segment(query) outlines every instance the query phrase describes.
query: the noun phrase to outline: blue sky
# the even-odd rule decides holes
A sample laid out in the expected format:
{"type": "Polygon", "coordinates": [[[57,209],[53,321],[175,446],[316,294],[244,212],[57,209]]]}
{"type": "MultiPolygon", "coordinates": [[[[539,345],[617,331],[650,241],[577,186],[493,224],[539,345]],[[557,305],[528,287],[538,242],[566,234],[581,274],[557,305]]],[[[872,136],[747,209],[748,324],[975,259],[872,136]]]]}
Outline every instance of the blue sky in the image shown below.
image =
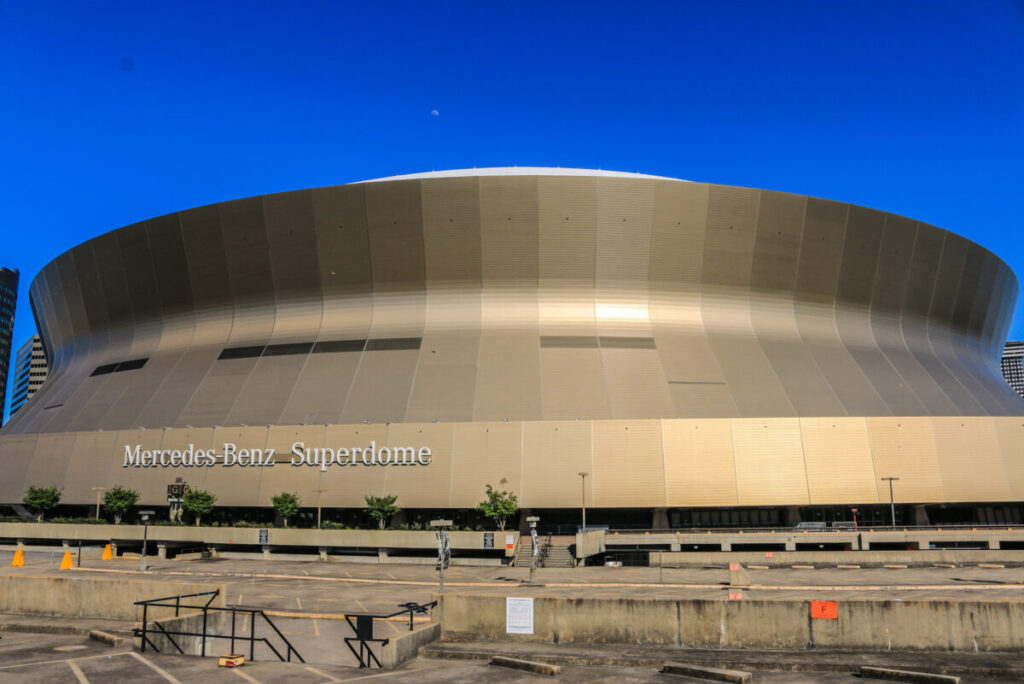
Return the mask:
{"type": "MultiPolygon", "coordinates": [[[[331,2],[95,3],[0,0],[0,265],[20,268],[23,276],[14,344],[35,332],[26,294],[31,277],[52,257],[101,232],[174,210],[244,196],[434,169],[513,165],[568,166],[635,171],[710,182],[776,189],[846,201],[908,215],[960,233],[992,249],[1024,276],[1024,240],[1020,233],[1024,147],[1024,1],[929,2],[539,2],[331,2]]],[[[1020,306],[1011,336],[1024,337],[1020,306]]]]}

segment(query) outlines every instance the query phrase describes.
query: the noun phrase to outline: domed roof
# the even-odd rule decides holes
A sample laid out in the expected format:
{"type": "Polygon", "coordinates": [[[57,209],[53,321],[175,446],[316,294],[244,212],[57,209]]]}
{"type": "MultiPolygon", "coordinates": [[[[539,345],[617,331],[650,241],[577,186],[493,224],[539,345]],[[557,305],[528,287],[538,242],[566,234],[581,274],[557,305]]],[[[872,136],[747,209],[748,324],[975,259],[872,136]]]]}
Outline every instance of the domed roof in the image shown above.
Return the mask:
{"type": "Polygon", "coordinates": [[[434,171],[401,175],[367,180],[361,182],[378,182],[385,181],[484,176],[560,176],[622,178],[670,180],[685,182],[681,179],[645,174],[605,170],[541,167],[491,167],[487,168],[461,169],[434,171]]]}

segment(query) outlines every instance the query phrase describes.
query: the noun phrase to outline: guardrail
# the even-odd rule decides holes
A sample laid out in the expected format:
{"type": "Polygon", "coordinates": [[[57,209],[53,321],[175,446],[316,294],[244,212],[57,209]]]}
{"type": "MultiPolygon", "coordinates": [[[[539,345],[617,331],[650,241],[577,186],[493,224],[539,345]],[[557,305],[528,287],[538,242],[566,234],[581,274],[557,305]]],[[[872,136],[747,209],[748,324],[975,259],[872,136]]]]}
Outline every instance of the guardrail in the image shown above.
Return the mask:
{"type": "Polygon", "coordinates": [[[168,640],[181,655],[185,652],[174,637],[201,637],[200,656],[206,656],[206,639],[225,639],[231,641],[231,652],[234,653],[236,640],[249,641],[249,660],[254,661],[256,642],[262,642],[283,662],[291,662],[293,653],[300,662],[305,663],[304,659],[261,608],[247,608],[238,606],[220,607],[210,605],[219,594],[219,590],[151,599],[135,602],[143,611],[141,627],[133,629],[133,634],[141,638],[140,651],[145,652],[147,645],[155,651],[160,652],[148,635],[158,633],[168,640]],[[153,620],[154,630],[149,628],[148,611],[152,607],[175,608],[175,617],[180,617],[181,609],[202,611],[202,630],[198,632],[172,629],[168,630],[159,621],[153,620]],[[231,612],[231,635],[208,632],[208,623],[209,611],[231,612]],[[256,637],[256,616],[261,616],[281,640],[287,654],[283,657],[268,637],[256,637]],[[249,616],[250,632],[248,636],[240,636],[236,634],[237,613],[249,616]],[[194,597],[209,596],[205,604],[199,605],[182,604],[181,600],[194,597]]]}
{"type": "Polygon", "coordinates": [[[374,637],[373,624],[374,619],[387,619],[409,613],[409,631],[413,630],[414,626],[413,619],[415,614],[427,613],[429,609],[437,605],[437,600],[425,604],[405,603],[402,610],[387,615],[360,613],[347,613],[343,616],[356,635],[353,637],[345,637],[344,641],[352,653],[358,660],[360,668],[370,668],[375,663],[378,668],[383,668],[381,660],[373,651],[371,644],[379,643],[382,649],[389,643],[390,639],[374,637]],[[359,651],[352,646],[353,642],[359,642],[359,651]],[[355,618],[354,624],[351,618],[355,618]]]}

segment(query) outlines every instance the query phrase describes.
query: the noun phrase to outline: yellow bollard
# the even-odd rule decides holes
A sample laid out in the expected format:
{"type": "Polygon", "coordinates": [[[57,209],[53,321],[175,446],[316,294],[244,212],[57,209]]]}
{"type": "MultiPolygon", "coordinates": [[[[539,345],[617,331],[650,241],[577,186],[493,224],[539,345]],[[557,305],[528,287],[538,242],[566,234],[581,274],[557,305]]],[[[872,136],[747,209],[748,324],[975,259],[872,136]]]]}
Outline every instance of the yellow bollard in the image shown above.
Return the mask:
{"type": "Polygon", "coordinates": [[[112,560],[112,550],[110,544],[106,544],[102,553],[101,558],[103,560],[112,560]]]}
{"type": "Polygon", "coordinates": [[[65,551],[60,567],[61,570],[69,569],[73,568],[73,564],[72,555],[70,551],[65,551]]]}
{"type": "Polygon", "coordinates": [[[13,567],[20,567],[24,566],[24,554],[22,549],[18,548],[15,552],[11,565],[13,567]]]}

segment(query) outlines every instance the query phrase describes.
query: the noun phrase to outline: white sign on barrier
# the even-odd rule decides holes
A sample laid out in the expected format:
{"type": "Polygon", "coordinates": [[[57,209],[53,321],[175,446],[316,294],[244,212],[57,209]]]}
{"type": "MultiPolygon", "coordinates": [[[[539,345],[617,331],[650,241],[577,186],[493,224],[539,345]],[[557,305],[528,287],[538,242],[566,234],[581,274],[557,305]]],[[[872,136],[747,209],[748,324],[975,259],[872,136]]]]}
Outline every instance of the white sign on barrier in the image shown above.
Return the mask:
{"type": "Polygon", "coordinates": [[[534,631],[534,598],[506,597],[506,633],[513,634],[525,634],[532,635],[534,631]]]}

